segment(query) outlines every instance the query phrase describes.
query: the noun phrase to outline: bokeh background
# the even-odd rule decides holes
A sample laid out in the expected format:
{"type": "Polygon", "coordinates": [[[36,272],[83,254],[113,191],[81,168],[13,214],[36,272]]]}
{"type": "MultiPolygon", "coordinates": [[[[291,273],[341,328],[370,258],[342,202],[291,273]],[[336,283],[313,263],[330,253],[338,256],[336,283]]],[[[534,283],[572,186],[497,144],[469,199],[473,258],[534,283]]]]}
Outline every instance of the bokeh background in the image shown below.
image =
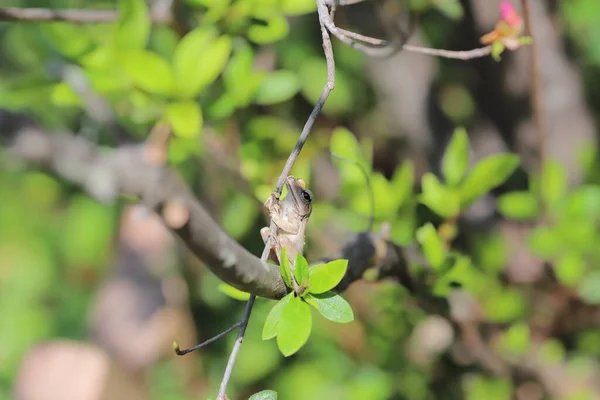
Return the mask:
{"type": "MultiPolygon", "coordinates": [[[[170,345],[176,339],[184,348],[217,334],[240,319],[245,304],[228,296],[216,276],[177,243],[156,217],[127,198],[104,205],[52,174],[15,163],[6,149],[12,134],[30,120],[46,131],[62,130],[109,147],[159,138],[169,131],[168,159],[227,232],[256,255],[263,246],[258,231],[266,222],[261,208],[324,84],[327,72],[313,0],[187,0],[163,1],[3,0],[2,7],[117,8],[122,12],[119,22],[84,24],[0,21],[0,136],[3,142],[0,169],[0,399],[214,399],[235,335],[230,335],[187,357],[176,357],[170,345]]],[[[444,59],[402,51],[386,59],[369,58],[333,38],[337,84],[293,171],[307,181],[316,198],[307,236],[307,260],[334,254],[349,238],[367,227],[369,189],[355,166],[330,159],[326,151],[336,131],[336,149],[372,168],[376,224],[391,223],[393,242],[419,252],[415,232],[427,222],[448,229],[448,222],[417,200],[423,174],[439,174],[444,150],[457,127],[465,127],[471,144],[471,162],[502,151],[519,154],[520,166],[508,180],[466,209],[452,222],[447,246],[473,261],[472,270],[454,271],[453,279],[465,284],[485,276],[486,291],[451,289],[436,292],[443,305],[431,310],[394,279],[356,282],[344,293],[355,312],[355,322],[342,326],[317,317],[309,343],[291,359],[281,356],[274,341],[260,340],[261,326],[273,302],[258,299],[228,393],[231,399],[245,399],[261,389],[276,389],[281,399],[599,399],[600,374],[600,165],[596,154],[600,108],[600,3],[596,0],[529,0],[535,46],[543,141],[535,127],[530,46],[503,54],[500,63],[488,57],[466,61],[444,59]],[[541,182],[543,207],[529,193],[536,192],[541,182]]],[[[371,1],[339,9],[336,22],[347,29],[428,47],[462,51],[480,47],[479,38],[499,20],[499,0],[391,0],[371,1]]]]}

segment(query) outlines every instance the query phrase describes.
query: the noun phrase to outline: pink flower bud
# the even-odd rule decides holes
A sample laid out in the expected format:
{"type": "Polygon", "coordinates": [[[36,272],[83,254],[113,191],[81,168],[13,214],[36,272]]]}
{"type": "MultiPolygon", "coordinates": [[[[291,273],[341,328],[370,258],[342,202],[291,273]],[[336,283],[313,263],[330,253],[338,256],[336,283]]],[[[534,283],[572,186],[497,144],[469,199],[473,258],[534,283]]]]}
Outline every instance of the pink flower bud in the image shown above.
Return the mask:
{"type": "Polygon", "coordinates": [[[507,24],[513,28],[517,28],[521,25],[522,21],[520,16],[511,3],[507,1],[502,1],[500,4],[501,17],[507,24]]]}

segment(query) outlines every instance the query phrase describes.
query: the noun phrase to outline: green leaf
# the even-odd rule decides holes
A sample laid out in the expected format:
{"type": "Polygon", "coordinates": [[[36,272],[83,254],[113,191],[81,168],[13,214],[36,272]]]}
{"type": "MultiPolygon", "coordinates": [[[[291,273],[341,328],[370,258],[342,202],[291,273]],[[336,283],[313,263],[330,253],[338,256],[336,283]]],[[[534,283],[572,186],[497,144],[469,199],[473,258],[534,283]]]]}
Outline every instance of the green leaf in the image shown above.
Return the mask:
{"type": "Polygon", "coordinates": [[[548,160],[545,164],[543,168],[540,180],[540,186],[539,188],[541,197],[547,207],[552,207],[566,195],[567,191],[567,173],[564,166],[558,162],[553,160],[548,160]]]}
{"type": "Polygon", "coordinates": [[[236,239],[240,239],[251,230],[260,212],[256,206],[256,198],[241,191],[239,192],[234,192],[231,197],[227,200],[222,212],[221,223],[229,235],[236,239]]]}
{"type": "Polygon", "coordinates": [[[149,38],[151,27],[151,22],[149,16],[148,8],[145,0],[119,0],[117,3],[119,14],[119,19],[115,36],[115,41],[117,48],[124,50],[139,50],[144,49],[149,38]]]}
{"type": "Polygon", "coordinates": [[[79,96],[68,83],[64,82],[60,82],[53,86],[51,96],[51,101],[54,105],[58,106],[69,107],[79,106],[83,103],[79,96]]]}
{"type": "Polygon", "coordinates": [[[307,341],[312,328],[312,316],[309,305],[303,301],[301,297],[293,297],[283,309],[278,329],[277,341],[278,347],[283,355],[287,357],[297,352],[307,341]]]}
{"type": "Polygon", "coordinates": [[[267,340],[272,338],[278,335],[279,323],[280,322],[283,310],[290,301],[294,297],[294,293],[289,293],[275,304],[267,316],[263,327],[262,336],[262,340],[267,340]]]}
{"type": "Polygon", "coordinates": [[[166,111],[166,119],[170,124],[175,135],[184,138],[195,138],[200,134],[203,124],[203,116],[199,105],[193,101],[180,101],[168,105],[166,111]]]}
{"type": "Polygon", "coordinates": [[[504,52],[505,48],[501,41],[497,40],[492,43],[491,55],[494,60],[498,62],[501,61],[501,54],[504,52]]]}
{"type": "Polygon", "coordinates": [[[316,1],[312,0],[281,0],[281,9],[285,15],[300,15],[310,13],[316,11],[316,1]]]}
{"type": "Polygon", "coordinates": [[[445,218],[456,216],[460,211],[460,204],[458,195],[454,192],[449,190],[440,183],[436,176],[431,173],[426,173],[422,178],[422,193],[419,197],[420,202],[428,207],[437,214],[445,218]]]}
{"type": "Polygon", "coordinates": [[[293,71],[285,70],[279,70],[271,73],[264,78],[255,95],[254,102],[261,105],[270,105],[280,103],[293,98],[298,92],[300,88],[299,80],[293,71]]]}
{"type": "Polygon", "coordinates": [[[583,300],[591,304],[600,304],[600,272],[594,272],[586,276],[586,279],[584,279],[579,288],[579,294],[583,300]]]}
{"type": "Polygon", "coordinates": [[[463,178],[469,166],[469,141],[466,130],[463,128],[456,128],[451,140],[446,149],[442,162],[442,171],[447,184],[450,186],[457,186],[463,178]]]}
{"type": "Polygon", "coordinates": [[[302,287],[307,287],[309,283],[309,272],[307,260],[301,254],[297,254],[296,256],[294,268],[294,273],[297,283],[302,287]]]}
{"type": "Polygon", "coordinates": [[[250,104],[263,80],[265,76],[265,72],[255,72],[253,67],[254,63],[254,52],[251,47],[245,42],[241,42],[236,45],[234,53],[224,71],[223,76],[223,83],[228,95],[237,107],[246,107],[250,104]]]}
{"type": "MultiPolygon", "coordinates": [[[[322,110],[324,114],[337,116],[352,111],[354,104],[358,103],[357,98],[356,90],[360,88],[350,76],[339,68],[336,72],[335,88],[330,94],[322,110]]],[[[324,59],[315,57],[311,57],[301,61],[298,72],[302,88],[302,94],[312,105],[316,104],[327,81],[327,65],[324,59]]]]}
{"type": "Polygon", "coordinates": [[[484,308],[485,314],[490,322],[503,323],[510,322],[519,318],[525,310],[525,305],[529,303],[524,298],[521,292],[514,290],[506,290],[494,293],[491,293],[482,299],[484,308]]]}
{"type": "MultiPolygon", "coordinates": [[[[330,140],[330,151],[338,156],[351,160],[359,164],[369,175],[371,171],[371,166],[362,152],[361,146],[355,137],[347,128],[339,127],[333,130],[330,140]]],[[[361,186],[365,185],[365,179],[361,171],[358,166],[349,166],[347,162],[335,158],[336,164],[340,166],[339,170],[343,181],[354,185],[361,186]]]]}
{"type": "Polygon", "coordinates": [[[139,51],[133,51],[122,54],[120,59],[124,70],[128,76],[134,83],[138,87],[148,92],[168,96],[173,92],[174,84],[173,72],[168,62],[156,54],[146,51],[141,50],[139,51]]]}
{"type": "Polygon", "coordinates": [[[435,2],[435,3],[439,11],[445,15],[449,18],[453,20],[458,20],[462,19],[464,12],[463,7],[459,0],[439,0],[435,2]]]}
{"type": "Polygon", "coordinates": [[[406,161],[402,163],[401,167],[396,168],[390,184],[390,189],[396,202],[396,207],[399,208],[403,206],[410,198],[413,192],[414,182],[414,164],[410,161],[406,161]]]}
{"type": "Polygon", "coordinates": [[[309,292],[315,294],[324,293],[334,288],[343,278],[347,270],[348,260],[339,259],[337,260],[331,261],[325,264],[320,264],[313,266],[309,269],[310,285],[309,292]]]}
{"type": "Polygon", "coordinates": [[[501,195],[497,201],[498,210],[504,217],[520,221],[534,219],[537,217],[539,211],[537,198],[531,193],[527,191],[514,191],[501,195]]]}
{"type": "Polygon", "coordinates": [[[521,321],[514,324],[499,338],[500,342],[500,347],[503,351],[516,356],[522,355],[526,353],[530,344],[530,329],[526,322],[521,321]]]}
{"type": "Polygon", "coordinates": [[[286,37],[289,31],[289,24],[286,18],[282,15],[278,14],[274,14],[266,16],[258,15],[255,13],[254,17],[261,20],[262,24],[254,24],[249,27],[247,31],[248,39],[257,44],[264,45],[278,41],[286,37]]]}
{"type": "Polygon", "coordinates": [[[416,232],[416,238],[423,248],[424,255],[434,269],[439,270],[443,263],[446,256],[446,251],[443,243],[434,227],[430,222],[420,227],[416,232]]]}
{"type": "Polygon", "coordinates": [[[284,282],[289,288],[293,288],[293,286],[289,261],[287,254],[287,247],[283,247],[281,251],[280,269],[280,273],[284,282]]]}
{"type": "Polygon", "coordinates": [[[201,28],[197,28],[185,36],[181,41],[175,50],[173,58],[173,65],[177,82],[178,94],[183,97],[195,97],[206,87],[215,81],[224,69],[229,59],[232,46],[232,42],[231,37],[224,35],[215,39],[216,35],[215,31],[211,29],[201,28]]]}
{"type": "Polygon", "coordinates": [[[324,293],[316,293],[312,294],[310,293],[305,296],[305,301],[316,308],[322,316],[332,321],[340,323],[348,323],[354,320],[354,315],[351,307],[347,301],[339,295],[333,292],[329,291],[324,293]]]}
{"type": "Polygon", "coordinates": [[[272,390],[263,390],[252,395],[248,400],[278,400],[278,395],[276,391],[272,390]]]}
{"type": "Polygon", "coordinates": [[[236,288],[225,283],[220,283],[218,287],[219,291],[236,300],[245,301],[249,299],[250,295],[250,293],[244,292],[236,288]]]}
{"type": "Polygon", "coordinates": [[[466,206],[478,199],[489,191],[505,182],[514,172],[519,164],[519,158],[515,154],[503,153],[490,156],[478,162],[467,176],[460,187],[461,205],[466,206]]]}
{"type": "Polygon", "coordinates": [[[580,254],[570,253],[559,258],[554,267],[554,273],[559,281],[566,286],[571,287],[575,287],[581,280],[585,272],[585,264],[580,254]]]}

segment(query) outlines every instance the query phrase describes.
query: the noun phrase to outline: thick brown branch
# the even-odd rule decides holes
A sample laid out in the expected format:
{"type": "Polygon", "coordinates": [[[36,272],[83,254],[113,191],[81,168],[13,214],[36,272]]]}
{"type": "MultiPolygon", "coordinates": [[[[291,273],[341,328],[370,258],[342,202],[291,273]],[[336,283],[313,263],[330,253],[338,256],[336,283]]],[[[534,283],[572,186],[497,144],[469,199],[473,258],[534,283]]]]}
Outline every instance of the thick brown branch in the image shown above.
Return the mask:
{"type": "MultiPolygon", "coordinates": [[[[116,21],[119,16],[118,12],[113,9],[58,9],[36,8],[21,8],[10,7],[6,8],[0,8],[0,21],[33,22],[52,22],[61,21],[82,24],[89,24],[106,23],[116,21]]],[[[168,17],[169,13],[162,10],[155,10],[158,12],[152,12],[151,15],[153,22],[164,23],[168,22],[168,17]]]]}
{"type": "MultiPolygon", "coordinates": [[[[202,261],[222,280],[241,290],[263,297],[275,299],[283,297],[288,291],[281,279],[278,266],[263,262],[230,237],[197,200],[174,170],[151,161],[151,154],[144,145],[136,145],[114,149],[100,149],[83,138],[59,133],[47,134],[32,127],[19,131],[10,152],[19,160],[48,168],[55,174],[79,186],[92,197],[104,202],[111,201],[122,195],[133,195],[162,218],[164,224],[202,261]],[[179,209],[187,212],[187,218],[184,223],[174,225],[169,216],[168,209],[179,209]]],[[[377,265],[381,271],[397,271],[392,274],[386,272],[386,276],[397,275],[406,286],[407,281],[398,274],[406,273],[403,257],[388,257],[399,249],[389,245],[381,252],[382,238],[378,234],[360,233],[345,246],[336,257],[349,259],[348,273],[336,290],[343,291],[353,282],[360,279],[367,268],[377,265]]]]}
{"type": "Polygon", "coordinates": [[[101,152],[84,139],[62,134],[47,134],[31,128],[19,133],[11,152],[24,161],[48,167],[61,177],[83,187],[87,193],[102,201],[111,201],[121,194],[137,196],[147,207],[157,212],[166,224],[186,245],[204,263],[220,278],[238,289],[268,298],[280,298],[287,293],[277,266],[262,262],[231,238],[210,216],[175,172],[165,166],[149,162],[150,155],[145,146],[139,145],[101,152]],[[168,207],[183,210],[187,215],[187,221],[174,227],[167,213],[161,212],[168,207]]]}

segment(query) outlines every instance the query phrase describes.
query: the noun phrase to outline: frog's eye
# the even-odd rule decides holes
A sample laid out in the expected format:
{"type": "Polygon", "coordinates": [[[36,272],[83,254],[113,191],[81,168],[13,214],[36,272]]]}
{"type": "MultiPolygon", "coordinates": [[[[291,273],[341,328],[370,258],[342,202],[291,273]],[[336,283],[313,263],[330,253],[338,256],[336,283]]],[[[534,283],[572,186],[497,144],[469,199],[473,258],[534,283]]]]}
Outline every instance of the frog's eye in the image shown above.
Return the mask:
{"type": "Polygon", "coordinates": [[[302,197],[305,202],[310,203],[312,200],[312,193],[308,190],[303,190],[301,194],[302,197]]]}

